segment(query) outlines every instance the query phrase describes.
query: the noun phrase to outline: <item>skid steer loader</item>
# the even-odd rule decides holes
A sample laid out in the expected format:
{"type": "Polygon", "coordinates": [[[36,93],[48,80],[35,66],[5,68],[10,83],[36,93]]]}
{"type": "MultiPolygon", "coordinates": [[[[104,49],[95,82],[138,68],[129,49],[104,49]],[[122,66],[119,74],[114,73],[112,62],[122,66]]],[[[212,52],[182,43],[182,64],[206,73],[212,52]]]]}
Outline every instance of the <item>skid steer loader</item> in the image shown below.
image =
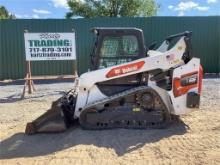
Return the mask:
{"type": "Polygon", "coordinates": [[[74,80],[73,88],[62,97],[53,103],[50,110],[32,122],[27,124],[25,132],[29,134],[44,132],[61,132],[65,130],[75,122],[79,122],[82,128],[87,129],[131,128],[135,129],[158,128],[165,128],[172,120],[172,115],[182,115],[192,111],[194,109],[199,107],[201,89],[202,85],[203,71],[198,58],[193,57],[190,39],[192,33],[188,31],[167,37],[158,48],[154,48],[156,44],[153,44],[147,48],[145,47],[143,33],[141,29],[133,28],[93,28],[92,32],[97,35],[91,55],[91,67],[89,72],[83,74],[74,80]]]}

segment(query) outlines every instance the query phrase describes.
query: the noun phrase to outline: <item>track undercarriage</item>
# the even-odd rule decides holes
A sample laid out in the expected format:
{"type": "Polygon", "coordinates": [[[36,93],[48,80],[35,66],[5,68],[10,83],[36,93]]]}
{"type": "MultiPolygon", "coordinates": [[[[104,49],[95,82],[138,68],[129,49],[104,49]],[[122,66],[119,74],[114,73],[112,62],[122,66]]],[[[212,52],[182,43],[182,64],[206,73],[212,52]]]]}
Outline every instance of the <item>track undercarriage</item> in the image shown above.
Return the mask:
{"type": "MultiPolygon", "coordinates": [[[[114,95],[88,105],[82,110],[80,116],[79,121],[82,128],[87,129],[99,129],[120,128],[144,129],[149,128],[162,128],[166,126],[170,121],[170,115],[169,111],[158,94],[151,88],[146,86],[140,86],[142,87],[137,87],[114,95]]],[[[68,109],[64,109],[64,114],[67,114],[68,109]]],[[[62,107],[68,107],[67,105],[62,107]]]]}

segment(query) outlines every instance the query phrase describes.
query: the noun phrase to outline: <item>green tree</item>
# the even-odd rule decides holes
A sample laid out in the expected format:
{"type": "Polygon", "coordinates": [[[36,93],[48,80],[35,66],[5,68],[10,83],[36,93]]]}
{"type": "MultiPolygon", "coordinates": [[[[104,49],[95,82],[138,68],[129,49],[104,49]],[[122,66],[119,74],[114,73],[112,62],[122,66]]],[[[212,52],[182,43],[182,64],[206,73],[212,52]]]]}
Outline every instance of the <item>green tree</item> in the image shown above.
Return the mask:
{"type": "Polygon", "coordinates": [[[12,13],[11,15],[4,6],[0,6],[0,19],[15,19],[15,17],[12,13]]]}
{"type": "Polygon", "coordinates": [[[130,17],[147,16],[151,16],[156,15],[159,5],[154,1],[156,0],[68,0],[68,4],[71,11],[66,14],[66,18],[70,18],[76,16],[80,16],[85,18],[102,17],[130,17]]]}

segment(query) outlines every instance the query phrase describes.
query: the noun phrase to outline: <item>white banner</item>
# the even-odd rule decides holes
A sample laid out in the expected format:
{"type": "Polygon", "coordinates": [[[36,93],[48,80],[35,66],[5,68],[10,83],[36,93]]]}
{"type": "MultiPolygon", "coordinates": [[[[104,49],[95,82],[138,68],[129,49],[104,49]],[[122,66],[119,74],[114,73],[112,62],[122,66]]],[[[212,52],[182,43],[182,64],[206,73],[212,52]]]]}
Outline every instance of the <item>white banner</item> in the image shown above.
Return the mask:
{"type": "Polygon", "coordinates": [[[72,60],[76,59],[75,38],[75,33],[24,33],[25,45],[26,61],[32,61],[51,60],[72,60]]]}

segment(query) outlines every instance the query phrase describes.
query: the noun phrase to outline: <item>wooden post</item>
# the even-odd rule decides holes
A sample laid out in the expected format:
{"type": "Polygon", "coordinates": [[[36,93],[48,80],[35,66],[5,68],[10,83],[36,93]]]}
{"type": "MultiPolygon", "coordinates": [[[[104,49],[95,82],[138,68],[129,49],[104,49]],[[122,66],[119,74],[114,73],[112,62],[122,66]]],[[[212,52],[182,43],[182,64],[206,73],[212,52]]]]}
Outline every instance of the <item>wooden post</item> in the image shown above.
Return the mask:
{"type": "Polygon", "coordinates": [[[28,78],[27,82],[28,86],[28,93],[31,94],[32,93],[31,84],[31,79],[30,81],[31,77],[31,70],[30,61],[28,61],[26,62],[27,72],[28,78]]]}
{"type": "MultiPolygon", "coordinates": [[[[77,59],[73,60],[73,72],[75,77],[78,77],[78,75],[77,71],[78,73],[77,68],[77,60],[75,60],[77,59]]],[[[73,30],[72,28],[72,32],[75,32],[74,28],[73,30]]],[[[76,32],[75,34],[75,41],[76,39],[76,32]]],[[[76,45],[75,44],[75,46],[76,46],[76,45]]],[[[75,51],[75,53],[76,53],[76,52],[75,51]]]]}
{"type": "Polygon", "coordinates": [[[25,82],[21,98],[24,98],[26,90],[26,86],[28,86],[28,94],[32,94],[33,91],[36,91],[36,89],[35,89],[31,74],[31,63],[30,61],[26,61],[26,73],[25,82]]]}
{"type": "MultiPolygon", "coordinates": [[[[25,95],[25,91],[27,84],[27,80],[25,80],[25,85],[24,83],[23,91],[21,97],[21,99],[23,99],[25,95]]],[[[26,77],[27,79],[27,74],[26,77]]]]}
{"type": "Polygon", "coordinates": [[[77,68],[77,64],[76,60],[73,60],[73,72],[75,77],[78,77],[77,68]]]}

